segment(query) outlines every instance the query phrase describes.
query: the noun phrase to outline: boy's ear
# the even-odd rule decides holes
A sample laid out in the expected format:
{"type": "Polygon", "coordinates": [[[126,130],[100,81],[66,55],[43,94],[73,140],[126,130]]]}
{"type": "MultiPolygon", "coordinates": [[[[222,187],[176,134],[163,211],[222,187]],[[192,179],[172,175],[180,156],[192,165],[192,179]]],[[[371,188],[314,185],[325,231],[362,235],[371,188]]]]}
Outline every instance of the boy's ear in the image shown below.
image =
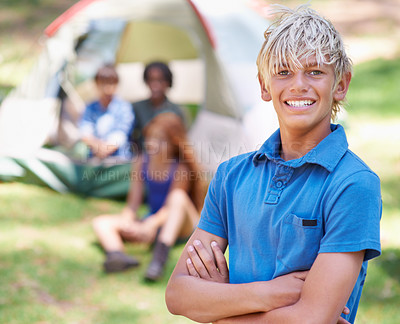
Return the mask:
{"type": "Polygon", "coordinates": [[[264,80],[258,74],[258,79],[260,84],[261,92],[261,98],[265,101],[271,101],[272,99],[272,97],[267,89],[266,89],[264,80]]]}
{"type": "Polygon", "coordinates": [[[334,92],[333,96],[336,101],[340,101],[344,99],[347,93],[352,76],[351,72],[348,72],[343,75],[341,80],[338,84],[334,92]]]}

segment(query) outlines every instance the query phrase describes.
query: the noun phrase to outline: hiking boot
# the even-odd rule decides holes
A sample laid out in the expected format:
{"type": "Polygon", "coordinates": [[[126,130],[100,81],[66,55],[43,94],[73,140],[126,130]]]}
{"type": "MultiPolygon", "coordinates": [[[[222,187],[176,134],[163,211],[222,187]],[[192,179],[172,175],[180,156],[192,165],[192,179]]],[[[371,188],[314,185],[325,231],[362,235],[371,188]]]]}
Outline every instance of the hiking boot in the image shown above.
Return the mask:
{"type": "Polygon", "coordinates": [[[164,270],[164,264],[161,263],[153,260],[150,264],[146,271],[145,278],[146,280],[154,282],[157,281],[162,278],[164,270]]]}
{"type": "Polygon", "coordinates": [[[157,241],[155,245],[154,251],[153,254],[153,258],[147,270],[145,275],[145,279],[149,281],[154,281],[152,282],[159,280],[163,275],[164,269],[168,256],[170,248],[170,247],[161,242],[157,241]]]}
{"type": "Polygon", "coordinates": [[[137,267],[140,263],[136,258],[129,256],[124,253],[120,251],[112,251],[114,252],[109,252],[107,253],[107,257],[104,263],[103,262],[104,271],[107,273],[119,272],[124,271],[130,268],[137,267]]]}

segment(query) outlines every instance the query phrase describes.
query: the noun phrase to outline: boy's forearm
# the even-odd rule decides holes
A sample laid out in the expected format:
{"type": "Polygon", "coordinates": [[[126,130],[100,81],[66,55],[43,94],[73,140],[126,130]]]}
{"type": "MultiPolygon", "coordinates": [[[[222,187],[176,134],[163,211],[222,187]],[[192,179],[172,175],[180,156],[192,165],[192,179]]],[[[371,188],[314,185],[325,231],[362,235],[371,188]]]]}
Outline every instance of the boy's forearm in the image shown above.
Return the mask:
{"type": "Polygon", "coordinates": [[[257,323],[261,324],[270,323],[274,323],[272,322],[266,322],[265,315],[265,313],[251,313],[253,314],[249,314],[238,316],[225,318],[217,321],[213,322],[213,324],[257,324],[257,323]]]}
{"type": "Polygon", "coordinates": [[[171,313],[178,315],[182,315],[199,322],[212,322],[230,317],[259,312],[265,312],[284,305],[278,306],[278,302],[283,302],[279,291],[271,283],[271,281],[240,284],[218,283],[194,277],[181,275],[176,277],[169,283],[166,294],[167,305],[171,313]]]}
{"type": "MultiPolygon", "coordinates": [[[[213,324],[264,324],[269,323],[296,324],[300,322],[310,324],[318,324],[322,322],[313,315],[312,309],[308,311],[298,305],[290,305],[290,306],[277,309],[273,310],[269,312],[262,312],[226,318],[213,322],[213,324]]],[[[331,323],[334,324],[351,324],[340,316],[337,320],[333,319],[331,323]]]]}
{"type": "Polygon", "coordinates": [[[288,324],[307,323],[311,323],[312,319],[309,313],[308,316],[300,316],[299,312],[294,310],[295,307],[289,306],[273,310],[269,312],[261,312],[231,317],[229,317],[213,322],[213,324],[262,324],[271,323],[288,324]]]}
{"type": "Polygon", "coordinates": [[[167,306],[171,313],[178,315],[182,315],[199,322],[212,322],[230,317],[261,312],[266,312],[281,307],[294,304],[299,298],[308,271],[296,272],[279,277],[269,281],[234,284],[228,283],[226,276],[226,265],[223,253],[226,246],[226,241],[201,230],[196,229],[186,246],[167,286],[166,293],[167,306]]]}
{"type": "Polygon", "coordinates": [[[364,251],[341,253],[320,253],[314,263],[307,278],[302,291],[301,298],[294,304],[272,310],[261,315],[262,321],[259,323],[283,323],[281,324],[304,323],[316,324],[323,323],[331,324],[340,323],[348,323],[340,315],[347,301],[356,282],[361,266],[364,255],[364,251]]]}
{"type": "Polygon", "coordinates": [[[241,285],[237,285],[213,282],[189,276],[180,276],[175,279],[173,284],[168,288],[166,293],[167,299],[167,306],[172,314],[185,316],[195,321],[206,323],[215,321],[224,318],[256,311],[260,306],[249,296],[251,291],[246,284],[241,285]]]}

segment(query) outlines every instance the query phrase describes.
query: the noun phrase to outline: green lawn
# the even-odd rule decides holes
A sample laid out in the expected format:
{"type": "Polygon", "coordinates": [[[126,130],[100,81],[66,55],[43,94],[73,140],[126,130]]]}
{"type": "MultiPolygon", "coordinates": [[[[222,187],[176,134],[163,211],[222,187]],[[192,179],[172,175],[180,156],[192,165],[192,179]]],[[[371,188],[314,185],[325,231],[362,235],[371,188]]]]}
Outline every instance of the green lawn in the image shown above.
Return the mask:
{"type": "MultiPolygon", "coordinates": [[[[124,203],[110,200],[90,198],[86,199],[70,194],[62,195],[47,188],[18,183],[1,183],[0,188],[1,209],[0,214],[0,323],[58,323],[93,323],[97,324],[140,323],[189,323],[187,320],[174,317],[168,313],[164,301],[164,291],[168,276],[160,283],[150,284],[142,280],[150,255],[146,246],[129,247],[128,252],[138,256],[144,264],[134,271],[113,275],[105,275],[101,269],[103,254],[97,243],[91,228],[91,219],[97,214],[119,212],[124,203]]],[[[172,251],[172,259],[167,270],[170,273],[182,247],[178,246],[172,251]]]]}
{"type": "MultiPolygon", "coordinates": [[[[18,183],[0,183],[1,210],[0,215],[0,323],[20,324],[31,323],[86,323],[90,324],[161,323],[188,323],[192,321],[170,315],[165,307],[164,298],[165,285],[183,246],[174,247],[164,280],[155,284],[146,283],[142,279],[150,255],[147,246],[128,246],[128,252],[139,257],[144,263],[138,269],[117,275],[105,275],[101,269],[103,255],[97,244],[91,228],[91,219],[98,214],[119,212],[124,202],[97,198],[84,198],[70,194],[62,195],[44,187],[18,183]]],[[[371,261],[366,283],[359,310],[357,323],[400,323],[400,239],[398,232],[400,225],[400,153],[399,136],[400,114],[396,110],[395,98],[384,107],[388,114],[374,114],[368,100],[360,108],[359,99],[349,96],[349,114],[346,124],[350,147],[376,171],[382,180],[382,192],[384,204],[382,224],[383,256],[371,261]]],[[[352,91],[358,92],[360,85],[369,86],[361,82],[366,77],[377,80],[399,62],[379,60],[356,68],[352,91]]],[[[369,90],[384,100],[388,96],[385,89],[371,84],[369,90]]],[[[397,82],[397,73],[389,73],[391,79],[388,84],[397,82]]],[[[393,93],[392,97],[396,98],[399,94],[393,93]]]]}
{"type": "Polygon", "coordinates": [[[381,179],[382,183],[383,213],[381,225],[381,238],[383,250],[382,255],[378,258],[370,261],[366,283],[360,304],[357,323],[382,323],[393,324],[400,323],[400,311],[398,307],[400,303],[400,237],[398,233],[400,226],[400,199],[398,194],[400,190],[400,151],[398,131],[400,124],[400,118],[386,118],[378,119],[371,117],[357,117],[351,116],[348,130],[349,140],[351,148],[367,162],[373,170],[377,172],[381,179]]]}
{"type": "Polygon", "coordinates": [[[400,87],[400,57],[392,60],[377,59],[373,61],[363,63],[355,67],[353,80],[350,85],[348,100],[350,104],[349,110],[353,115],[386,118],[399,117],[400,87]]]}
{"type": "Polygon", "coordinates": [[[360,304],[357,323],[378,323],[393,324],[400,323],[400,263],[400,237],[398,233],[400,226],[400,132],[400,112],[399,108],[400,96],[398,89],[400,82],[400,59],[387,61],[379,59],[356,66],[348,98],[349,104],[349,117],[347,123],[347,130],[351,149],[367,162],[370,167],[380,175],[382,183],[383,213],[381,225],[381,235],[383,252],[380,257],[370,262],[366,283],[360,304]]]}
{"type": "MultiPolygon", "coordinates": [[[[145,283],[142,278],[150,256],[147,246],[128,246],[128,252],[140,258],[144,262],[138,269],[115,275],[105,275],[101,269],[103,255],[97,244],[91,225],[92,218],[103,213],[113,213],[121,210],[124,202],[97,198],[84,198],[71,194],[62,195],[44,187],[18,183],[0,183],[0,324],[65,324],[190,323],[192,321],[170,315],[165,307],[164,298],[165,285],[183,246],[177,246],[173,250],[164,281],[154,284],[145,283]]],[[[351,148],[366,161],[381,178],[384,207],[382,222],[383,256],[371,261],[357,319],[358,324],[400,323],[400,238],[398,231],[400,227],[400,108],[400,58],[393,60],[377,60],[356,66],[348,97],[350,114],[345,122],[351,148]]],[[[32,64],[34,55],[25,56],[21,53],[37,53],[37,48],[32,46],[40,31],[75,0],[2,0],[2,18],[0,25],[0,100],[9,87],[17,83],[32,64]]]]}

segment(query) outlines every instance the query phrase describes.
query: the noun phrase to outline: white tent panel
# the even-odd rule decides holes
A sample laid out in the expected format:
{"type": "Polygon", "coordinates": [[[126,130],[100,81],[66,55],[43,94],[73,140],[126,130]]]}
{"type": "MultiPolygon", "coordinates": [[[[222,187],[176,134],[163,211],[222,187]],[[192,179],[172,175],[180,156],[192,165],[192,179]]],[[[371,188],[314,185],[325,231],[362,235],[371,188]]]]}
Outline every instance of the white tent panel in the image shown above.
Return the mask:
{"type": "MultiPolygon", "coordinates": [[[[168,96],[171,101],[179,104],[194,103],[201,103],[204,97],[205,71],[204,61],[197,59],[195,60],[188,60],[170,61],[169,66],[173,74],[173,86],[169,91],[168,96]]],[[[139,62],[134,63],[124,63],[118,64],[117,68],[120,79],[120,83],[118,89],[118,94],[123,98],[131,102],[137,101],[149,97],[149,92],[148,88],[143,81],[144,64],[139,62]]]]}
{"type": "Polygon", "coordinates": [[[33,155],[42,145],[47,139],[49,134],[57,120],[58,116],[60,103],[58,99],[46,98],[39,100],[29,100],[11,97],[4,100],[0,114],[0,156],[25,157],[33,155]]]}
{"type": "Polygon", "coordinates": [[[195,148],[200,163],[209,171],[214,172],[220,163],[236,155],[251,151],[254,149],[250,138],[240,121],[231,117],[220,115],[209,111],[203,110],[198,115],[189,133],[189,137],[195,148]]]}

